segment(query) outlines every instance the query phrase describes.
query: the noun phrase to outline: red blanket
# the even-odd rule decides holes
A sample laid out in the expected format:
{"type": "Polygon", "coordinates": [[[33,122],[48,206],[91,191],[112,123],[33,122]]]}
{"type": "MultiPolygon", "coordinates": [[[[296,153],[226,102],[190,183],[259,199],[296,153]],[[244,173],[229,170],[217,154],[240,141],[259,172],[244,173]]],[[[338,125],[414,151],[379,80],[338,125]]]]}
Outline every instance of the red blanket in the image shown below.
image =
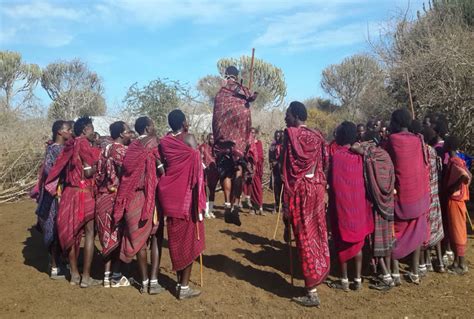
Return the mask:
{"type": "Polygon", "coordinates": [[[119,185],[119,177],[116,169],[122,166],[127,147],[118,143],[112,143],[105,146],[101,154],[98,164],[98,169],[95,176],[96,186],[96,208],[95,223],[99,239],[102,246],[102,253],[105,257],[119,245],[119,241],[121,236],[119,228],[113,229],[113,208],[119,185]]]}
{"type": "Polygon", "coordinates": [[[76,252],[78,255],[84,224],[94,218],[95,202],[93,196],[93,190],[94,182],[92,178],[84,179],[83,162],[92,166],[96,164],[99,153],[91,146],[89,141],[84,137],[79,137],[73,140],[70,140],[66,143],[62,153],[58,157],[45,182],[46,188],[52,195],[56,195],[57,189],[57,184],[60,176],[64,171],[66,184],[60,203],[57,220],[58,235],[62,250],[66,252],[74,245],[76,245],[76,252]]]}
{"type": "Polygon", "coordinates": [[[215,141],[215,148],[217,152],[226,149],[232,148],[232,152],[234,156],[240,158],[244,156],[249,139],[251,123],[251,115],[250,110],[246,105],[250,96],[248,89],[231,80],[229,80],[225,86],[221,88],[216,96],[213,113],[212,128],[215,141]]]}
{"type": "Polygon", "coordinates": [[[136,140],[129,146],[123,161],[121,182],[119,187],[114,210],[114,220],[116,223],[120,221],[131,202],[137,190],[143,190],[145,197],[145,201],[141,209],[140,220],[144,221],[152,218],[154,207],[155,209],[155,199],[156,187],[158,182],[158,178],[156,174],[156,162],[159,158],[158,149],[157,150],[158,143],[155,137],[136,140]]]}
{"type": "Polygon", "coordinates": [[[263,188],[262,184],[264,159],[263,154],[263,146],[261,140],[255,140],[257,141],[252,141],[252,145],[249,149],[248,156],[250,161],[253,165],[253,174],[250,189],[251,202],[258,207],[262,207],[263,203],[263,188]]]}
{"type": "Polygon", "coordinates": [[[426,214],[430,206],[429,164],[427,151],[425,147],[421,136],[406,132],[395,133],[390,135],[387,148],[393,162],[396,176],[395,187],[397,194],[395,198],[395,213],[398,219],[405,220],[417,218],[422,215],[426,214]]]}
{"type": "Polygon", "coordinates": [[[327,160],[326,145],[321,133],[304,127],[289,128],[285,131],[286,137],[285,153],[283,155],[283,175],[285,179],[285,191],[284,202],[288,209],[288,217],[294,232],[306,288],[313,288],[322,282],[328,274],[330,269],[330,261],[325,212],[324,196],[325,194],[326,180],[323,169],[327,160]],[[304,177],[312,167],[316,167],[314,177],[310,178],[304,177]]]}
{"type": "Polygon", "coordinates": [[[314,174],[317,183],[326,183],[326,177],[324,172],[328,165],[327,146],[323,136],[319,131],[310,129],[305,126],[301,126],[297,128],[292,127],[285,130],[286,140],[287,140],[286,151],[283,156],[283,173],[285,185],[285,192],[293,196],[294,192],[294,186],[297,180],[301,179],[315,167],[314,174]]]}
{"type": "Polygon", "coordinates": [[[371,205],[366,196],[366,192],[363,171],[363,160],[362,156],[351,152],[348,148],[341,147],[333,154],[330,175],[331,196],[330,197],[332,228],[340,260],[344,262],[352,258],[359,252],[363,245],[366,236],[373,232],[374,228],[374,224],[371,205]]]}
{"type": "Polygon", "coordinates": [[[199,151],[192,148],[179,139],[171,135],[167,135],[160,140],[160,150],[163,160],[166,164],[166,174],[160,180],[158,187],[158,195],[161,207],[165,216],[184,219],[189,219],[192,210],[195,211],[191,206],[193,202],[193,189],[197,188],[198,192],[198,204],[199,211],[205,209],[206,205],[206,198],[204,188],[202,164],[199,151]]]}

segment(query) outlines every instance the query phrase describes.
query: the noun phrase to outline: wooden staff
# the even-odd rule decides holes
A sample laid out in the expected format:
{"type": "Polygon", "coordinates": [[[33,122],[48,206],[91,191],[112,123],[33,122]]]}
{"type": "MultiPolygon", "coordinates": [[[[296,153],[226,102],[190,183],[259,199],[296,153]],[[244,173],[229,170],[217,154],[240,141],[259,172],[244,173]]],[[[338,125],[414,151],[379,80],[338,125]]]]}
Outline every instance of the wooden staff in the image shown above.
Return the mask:
{"type": "Polygon", "coordinates": [[[251,91],[253,82],[253,74],[254,62],[255,48],[252,48],[252,52],[251,63],[250,70],[249,87],[249,91],[251,91]]]}
{"type": "Polygon", "coordinates": [[[279,209],[278,211],[276,224],[273,236],[273,240],[275,240],[278,228],[281,212],[282,208],[283,196],[283,190],[284,188],[282,184],[281,194],[280,192],[280,198],[279,209]]]}
{"type": "Polygon", "coordinates": [[[411,109],[412,114],[412,118],[415,119],[415,115],[413,101],[411,91],[410,81],[409,78],[408,73],[406,73],[406,76],[408,88],[409,97],[411,109]]]}
{"type": "Polygon", "coordinates": [[[471,230],[474,231],[474,227],[472,221],[470,217],[469,212],[466,212],[466,215],[471,227],[471,230]]]}
{"type": "Polygon", "coordinates": [[[294,286],[293,268],[293,262],[292,245],[292,234],[291,225],[288,227],[289,231],[289,239],[288,244],[289,250],[290,268],[291,281],[291,285],[294,286]]]}
{"type": "MultiPolygon", "coordinates": [[[[198,223],[200,222],[199,213],[200,215],[199,208],[199,192],[197,188],[196,187],[194,194],[196,194],[196,196],[193,196],[195,201],[196,211],[197,212],[196,217],[196,224],[197,240],[200,241],[199,225],[198,223]]],[[[199,256],[200,270],[200,287],[203,287],[203,263],[202,254],[201,252],[199,256]]]]}

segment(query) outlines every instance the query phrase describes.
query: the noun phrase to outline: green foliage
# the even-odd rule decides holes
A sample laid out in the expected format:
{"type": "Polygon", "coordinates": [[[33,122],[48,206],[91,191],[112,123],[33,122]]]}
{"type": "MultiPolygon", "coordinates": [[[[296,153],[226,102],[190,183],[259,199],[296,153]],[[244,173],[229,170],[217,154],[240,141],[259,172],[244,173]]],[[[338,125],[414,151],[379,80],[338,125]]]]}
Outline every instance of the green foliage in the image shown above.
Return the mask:
{"type": "Polygon", "coordinates": [[[67,62],[57,62],[49,64],[43,71],[41,82],[42,86],[52,100],[48,114],[51,119],[73,119],[82,115],[104,115],[106,111],[105,101],[102,95],[103,91],[102,81],[96,73],[89,70],[86,64],[78,59],[67,62]]]}
{"type": "Polygon", "coordinates": [[[167,115],[172,110],[180,107],[185,97],[189,96],[189,89],[177,81],[171,81],[167,79],[161,79],[159,78],[140,88],[136,82],[129,89],[123,101],[126,105],[128,111],[135,116],[148,116],[154,120],[158,132],[163,133],[167,131],[167,115]]]}
{"type": "Polygon", "coordinates": [[[219,76],[209,75],[207,75],[199,80],[197,85],[197,89],[203,96],[209,104],[213,104],[214,103],[214,99],[220,89],[224,83],[223,78],[219,76]]]}
{"type": "MultiPolygon", "coordinates": [[[[281,69],[261,59],[254,58],[253,83],[251,90],[259,93],[257,100],[253,103],[253,107],[261,109],[281,106],[286,96],[286,85],[283,73],[281,69]]],[[[238,69],[245,85],[248,86],[250,77],[251,56],[243,56],[239,58],[226,58],[220,59],[217,63],[218,72],[223,76],[226,68],[233,65],[238,69]]]]}
{"type": "Polygon", "coordinates": [[[304,100],[303,104],[309,109],[315,108],[325,112],[331,113],[337,111],[340,107],[332,102],[330,99],[326,99],[319,97],[315,97],[304,100]]]}
{"type": "Polygon", "coordinates": [[[337,112],[333,113],[328,113],[318,108],[313,107],[308,109],[308,118],[306,124],[308,127],[315,128],[322,132],[328,137],[332,136],[332,132],[336,127],[342,120],[337,116],[338,114],[337,112]]]}
{"type": "Polygon", "coordinates": [[[395,29],[389,34],[388,41],[382,41],[375,49],[378,55],[388,68],[389,78],[388,84],[392,97],[405,106],[409,105],[407,77],[409,78],[416,116],[420,118],[424,115],[430,113],[442,113],[446,115],[450,125],[450,134],[459,136],[463,143],[463,149],[472,154],[474,153],[474,144],[472,138],[474,134],[474,49],[472,16],[474,1],[448,0],[429,3],[429,8],[413,22],[408,21],[404,18],[400,19],[395,29]]]}
{"type": "Polygon", "coordinates": [[[41,76],[41,70],[37,64],[26,64],[22,62],[21,54],[17,52],[5,51],[0,51],[0,89],[2,92],[0,107],[2,110],[11,111],[19,111],[26,106],[27,106],[34,96],[33,91],[37,84],[41,76]]]}

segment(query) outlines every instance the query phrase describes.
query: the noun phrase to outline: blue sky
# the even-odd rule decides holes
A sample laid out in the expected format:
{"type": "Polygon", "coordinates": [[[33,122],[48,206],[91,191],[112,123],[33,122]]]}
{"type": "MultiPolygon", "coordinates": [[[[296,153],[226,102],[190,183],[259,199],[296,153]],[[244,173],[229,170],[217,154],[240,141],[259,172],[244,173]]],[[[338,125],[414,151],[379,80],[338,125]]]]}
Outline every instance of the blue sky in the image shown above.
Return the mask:
{"type": "MultiPolygon", "coordinates": [[[[238,57],[244,54],[250,55],[252,46],[256,48],[256,56],[279,67],[283,70],[287,84],[287,100],[292,100],[324,95],[319,83],[321,72],[325,67],[353,54],[370,50],[367,40],[369,30],[371,35],[376,35],[389,19],[408,9],[408,15],[413,17],[422,6],[423,0],[302,0],[298,1],[242,0],[122,0],[44,1],[0,0],[0,49],[17,51],[21,53],[25,62],[39,64],[42,68],[53,61],[80,58],[103,78],[106,100],[111,111],[120,104],[129,86],[136,82],[143,85],[159,77],[182,81],[194,86],[200,78],[208,74],[217,74],[216,61],[223,57],[238,57]]],[[[40,93],[40,97],[45,105],[50,102],[46,96],[40,93]]]]}

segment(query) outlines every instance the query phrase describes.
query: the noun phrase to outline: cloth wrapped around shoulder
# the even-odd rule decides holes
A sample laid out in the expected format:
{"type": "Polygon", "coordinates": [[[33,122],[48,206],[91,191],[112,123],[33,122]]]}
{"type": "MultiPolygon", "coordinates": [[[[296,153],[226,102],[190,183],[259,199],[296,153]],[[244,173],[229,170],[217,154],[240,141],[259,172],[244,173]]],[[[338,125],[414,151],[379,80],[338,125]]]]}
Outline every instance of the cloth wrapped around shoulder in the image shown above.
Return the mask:
{"type": "Polygon", "coordinates": [[[360,144],[363,150],[364,162],[364,176],[367,188],[377,212],[385,219],[390,220],[394,220],[394,194],[395,176],[393,163],[388,153],[381,148],[376,146],[373,142],[365,142],[360,144]]]}

